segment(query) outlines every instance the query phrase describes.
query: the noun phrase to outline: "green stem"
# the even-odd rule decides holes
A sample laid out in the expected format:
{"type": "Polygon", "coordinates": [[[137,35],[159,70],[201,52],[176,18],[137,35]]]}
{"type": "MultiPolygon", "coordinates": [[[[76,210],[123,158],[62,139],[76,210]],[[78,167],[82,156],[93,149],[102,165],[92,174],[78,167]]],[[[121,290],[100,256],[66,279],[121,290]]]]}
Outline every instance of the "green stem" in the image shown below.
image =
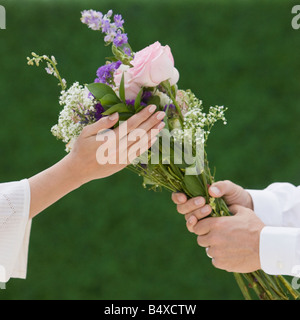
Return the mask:
{"type": "Polygon", "coordinates": [[[251,295],[250,295],[247,287],[243,279],[241,274],[237,273],[234,273],[234,276],[241,291],[243,295],[246,300],[252,300],[251,295]]]}
{"type": "Polygon", "coordinates": [[[277,294],[279,299],[284,300],[288,300],[288,297],[286,293],[285,293],[280,285],[273,276],[268,275],[261,271],[258,271],[265,280],[266,283],[270,284],[271,287],[273,291],[277,294]]]}
{"type": "MultiPolygon", "coordinates": [[[[295,300],[300,298],[299,292],[293,289],[283,276],[279,276],[275,278],[272,276],[266,274],[261,270],[255,272],[243,274],[234,273],[234,276],[243,295],[246,300],[251,300],[251,295],[247,287],[247,282],[260,300],[288,300],[289,298],[288,292],[295,300]]],[[[183,172],[172,163],[167,165],[161,163],[155,166],[150,170],[147,176],[145,169],[139,168],[141,170],[139,174],[149,178],[151,180],[161,186],[173,192],[178,192],[176,191],[184,192],[191,198],[191,194],[186,190],[185,185],[182,180],[183,180],[184,176],[183,172]]],[[[198,180],[204,190],[203,194],[199,194],[199,196],[205,196],[209,202],[211,199],[208,192],[208,184],[213,184],[213,178],[210,172],[206,153],[205,156],[205,169],[203,173],[198,176],[198,180]]],[[[222,198],[217,198],[213,200],[215,205],[214,210],[214,215],[218,217],[223,216],[230,216],[231,214],[225,202],[222,198]]]]}
{"type": "Polygon", "coordinates": [[[293,297],[296,301],[297,300],[300,298],[300,295],[298,291],[294,290],[291,286],[283,276],[279,275],[278,278],[282,283],[284,286],[293,297]]]}
{"type": "Polygon", "coordinates": [[[181,109],[176,100],[176,97],[174,97],[170,83],[165,81],[166,82],[161,83],[162,87],[164,88],[171,99],[176,108],[177,111],[179,116],[179,120],[182,128],[184,129],[184,118],[182,114],[181,109]]]}
{"type": "Polygon", "coordinates": [[[63,82],[59,72],[54,62],[49,58],[46,58],[48,59],[44,59],[46,60],[51,64],[54,69],[58,79],[62,88],[62,90],[65,90],[66,89],[66,85],[63,82]]]}

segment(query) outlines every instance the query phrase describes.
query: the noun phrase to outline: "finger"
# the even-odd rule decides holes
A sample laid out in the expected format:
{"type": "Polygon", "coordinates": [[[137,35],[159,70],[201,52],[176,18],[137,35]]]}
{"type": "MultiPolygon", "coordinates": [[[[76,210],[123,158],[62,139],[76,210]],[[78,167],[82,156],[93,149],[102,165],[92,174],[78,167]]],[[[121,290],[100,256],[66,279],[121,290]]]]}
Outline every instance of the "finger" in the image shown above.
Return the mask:
{"type": "Polygon", "coordinates": [[[156,136],[162,131],[165,126],[165,123],[157,120],[147,124],[150,126],[148,127],[144,126],[144,128],[141,127],[137,128],[129,133],[128,136],[124,137],[120,142],[121,144],[125,142],[124,139],[128,140],[127,146],[129,147],[134,144],[140,139],[147,135],[150,137],[150,140],[156,136]]]}
{"type": "Polygon", "coordinates": [[[197,242],[199,246],[207,248],[207,247],[211,247],[210,246],[209,236],[207,235],[202,235],[197,237],[197,242]]]}
{"type": "Polygon", "coordinates": [[[95,123],[91,125],[86,126],[83,130],[83,134],[86,136],[91,136],[96,135],[100,132],[99,131],[112,128],[118,121],[119,119],[119,114],[117,113],[115,113],[111,115],[110,116],[101,118],[100,120],[95,123]]]}
{"type": "Polygon", "coordinates": [[[142,110],[138,113],[134,115],[126,121],[122,123],[121,123],[119,127],[115,129],[117,137],[118,136],[120,140],[121,139],[126,136],[129,135],[127,134],[140,126],[140,125],[152,116],[155,111],[157,107],[154,105],[150,105],[142,110]]]}
{"type": "MultiPolygon", "coordinates": [[[[120,143],[120,145],[119,152],[124,156],[128,154],[128,163],[132,163],[135,159],[152,147],[153,144],[157,141],[157,137],[159,133],[164,129],[165,123],[161,122],[160,123],[153,127],[150,131],[146,132],[145,131],[140,129],[136,129],[130,133],[134,133],[136,131],[140,133],[140,135],[135,134],[135,141],[130,143],[131,142],[126,141],[127,136],[126,138],[125,136],[120,143]],[[138,137],[139,137],[138,141],[136,141],[138,137]]],[[[130,138],[129,136],[128,139],[130,138]]]]}
{"type": "Polygon", "coordinates": [[[196,197],[187,201],[186,203],[177,205],[177,209],[179,213],[184,214],[190,213],[194,211],[199,208],[203,207],[204,206],[206,202],[204,198],[202,197],[196,197]]]}
{"type": "Polygon", "coordinates": [[[198,220],[195,216],[191,216],[187,222],[186,225],[189,232],[194,233],[194,228],[196,225],[198,221],[198,220]]]}
{"type": "Polygon", "coordinates": [[[208,205],[205,205],[205,206],[192,212],[185,215],[186,222],[193,214],[198,220],[200,220],[208,216],[212,212],[212,208],[208,205]]]}
{"type": "Polygon", "coordinates": [[[136,148],[135,145],[131,147],[129,152],[128,159],[128,163],[132,163],[136,158],[140,156],[144,153],[149,149],[150,149],[152,145],[156,142],[158,138],[156,137],[151,138],[153,139],[147,139],[148,143],[142,146],[138,145],[136,148]]]}
{"type": "Polygon", "coordinates": [[[146,131],[144,132],[148,132],[152,128],[158,124],[162,124],[163,123],[162,120],[163,120],[165,116],[165,112],[161,111],[159,112],[157,112],[152,116],[138,126],[137,128],[146,131]]]}
{"type": "Polygon", "coordinates": [[[226,196],[230,196],[235,193],[238,186],[232,182],[228,180],[224,181],[220,181],[215,183],[210,186],[209,190],[209,194],[213,197],[220,198],[218,197],[226,196]]]}
{"type": "Polygon", "coordinates": [[[239,205],[234,204],[236,205],[231,205],[229,208],[229,209],[232,214],[236,214],[242,209],[244,209],[244,207],[239,205]]]}
{"type": "Polygon", "coordinates": [[[176,204],[182,204],[186,202],[187,200],[187,196],[183,193],[173,193],[172,196],[172,201],[176,204]]]}
{"type": "Polygon", "coordinates": [[[212,225],[214,222],[216,218],[205,218],[207,219],[200,220],[194,227],[194,232],[198,235],[205,235],[209,233],[211,229],[212,225]]]}

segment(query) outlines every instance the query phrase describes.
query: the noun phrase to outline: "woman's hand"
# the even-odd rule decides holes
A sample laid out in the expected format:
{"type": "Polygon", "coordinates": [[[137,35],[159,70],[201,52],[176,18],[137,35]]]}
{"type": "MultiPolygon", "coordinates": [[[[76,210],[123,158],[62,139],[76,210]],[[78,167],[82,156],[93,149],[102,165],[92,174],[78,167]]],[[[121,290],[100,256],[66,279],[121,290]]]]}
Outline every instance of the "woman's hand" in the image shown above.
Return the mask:
{"type": "Polygon", "coordinates": [[[30,218],[32,218],[70,192],[78,188],[83,184],[93,180],[109,176],[123,169],[135,158],[150,148],[155,141],[158,134],[164,127],[162,120],[165,116],[165,112],[158,112],[154,114],[156,106],[151,105],[144,109],[139,113],[133,116],[114,130],[108,130],[117,123],[119,118],[118,114],[103,118],[96,123],[86,127],[77,140],[70,154],[50,168],[28,179],[30,184],[31,193],[30,214],[30,218]]]}
{"type": "Polygon", "coordinates": [[[71,152],[67,157],[70,164],[71,169],[81,182],[84,183],[109,176],[123,169],[133,161],[137,157],[149,149],[157,139],[157,135],[163,128],[165,124],[162,121],[166,114],[162,111],[154,113],[156,109],[156,105],[150,105],[126,121],[120,124],[120,126],[113,130],[108,130],[118,122],[119,118],[118,112],[112,115],[101,119],[95,124],[85,127],[76,142],[71,152]]]}

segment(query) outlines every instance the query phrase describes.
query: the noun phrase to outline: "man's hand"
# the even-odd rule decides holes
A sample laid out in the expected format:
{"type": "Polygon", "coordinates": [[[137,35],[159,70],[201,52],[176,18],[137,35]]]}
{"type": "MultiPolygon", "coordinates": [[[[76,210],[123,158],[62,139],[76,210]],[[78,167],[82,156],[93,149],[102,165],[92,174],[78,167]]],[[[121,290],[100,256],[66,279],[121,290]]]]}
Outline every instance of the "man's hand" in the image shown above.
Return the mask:
{"type": "Polygon", "coordinates": [[[212,260],[213,265],[217,268],[231,272],[246,273],[253,272],[260,269],[259,244],[260,234],[264,226],[263,222],[258,218],[252,210],[238,205],[234,205],[229,208],[235,216],[226,217],[208,218],[201,220],[192,226],[194,233],[198,235],[197,241],[200,246],[206,248],[207,254],[212,260]]]}
{"type": "MultiPolygon", "coordinates": [[[[236,204],[253,210],[253,206],[252,199],[249,193],[240,186],[233,183],[233,182],[227,180],[217,182],[211,185],[209,189],[209,193],[211,197],[218,198],[223,197],[228,206],[236,204]]],[[[186,195],[182,193],[173,193],[172,198],[173,202],[177,205],[177,209],[179,213],[184,214],[187,222],[191,217],[192,223],[195,219],[199,220],[207,216],[211,213],[211,207],[205,203],[205,199],[202,197],[198,197],[188,200],[186,195]]]]}
{"type": "Polygon", "coordinates": [[[173,193],[172,198],[176,205],[179,213],[184,214],[187,222],[187,227],[189,231],[198,235],[198,244],[206,249],[208,256],[212,258],[212,262],[215,267],[232,272],[246,273],[260,269],[259,246],[260,233],[264,226],[263,222],[257,217],[253,211],[253,204],[252,199],[249,193],[241,187],[229,181],[220,181],[213,184],[209,189],[209,195],[216,198],[223,197],[229,207],[230,211],[235,215],[230,217],[206,218],[212,211],[211,207],[206,203],[205,198],[201,197],[196,197],[188,200],[186,195],[182,193],[173,193]]]}

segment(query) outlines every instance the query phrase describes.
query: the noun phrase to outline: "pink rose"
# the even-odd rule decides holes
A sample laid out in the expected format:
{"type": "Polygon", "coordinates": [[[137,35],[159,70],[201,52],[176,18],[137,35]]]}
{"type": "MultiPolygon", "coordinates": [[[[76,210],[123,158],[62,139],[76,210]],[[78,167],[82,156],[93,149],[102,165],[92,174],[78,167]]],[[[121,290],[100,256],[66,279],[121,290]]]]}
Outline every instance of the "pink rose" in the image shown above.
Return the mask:
{"type": "Polygon", "coordinates": [[[118,92],[122,78],[123,72],[124,74],[125,94],[125,98],[128,100],[135,100],[141,88],[142,87],[133,81],[133,77],[130,71],[132,68],[129,67],[122,64],[115,72],[114,75],[114,80],[116,87],[117,94],[118,92]]]}
{"type": "Polygon", "coordinates": [[[154,87],[158,85],[162,82],[166,80],[170,81],[171,85],[175,85],[179,79],[179,74],[178,70],[174,66],[174,60],[169,46],[163,47],[159,42],[155,42],[155,43],[136,53],[134,59],[130,63],[134,66],[130,70],[134,82],[146,87],[154,87]]]}
{"type": "Polygon", "coordinates": [[[164,47],[158,42],[155,43],[136,53],[134,58],[131,62],[132,67],[122,65],[114,72],[114,79],[116,87],[116,91],[118,92],[123,73],[124,73],[125,93],[126,99],[135,100],[139,92],[142,87],[155,87],[164,81],[169,80],[171,85],[175,85],[179,79],[179,72],[174,66],[174,60],[169,46],[164,47]]]}

